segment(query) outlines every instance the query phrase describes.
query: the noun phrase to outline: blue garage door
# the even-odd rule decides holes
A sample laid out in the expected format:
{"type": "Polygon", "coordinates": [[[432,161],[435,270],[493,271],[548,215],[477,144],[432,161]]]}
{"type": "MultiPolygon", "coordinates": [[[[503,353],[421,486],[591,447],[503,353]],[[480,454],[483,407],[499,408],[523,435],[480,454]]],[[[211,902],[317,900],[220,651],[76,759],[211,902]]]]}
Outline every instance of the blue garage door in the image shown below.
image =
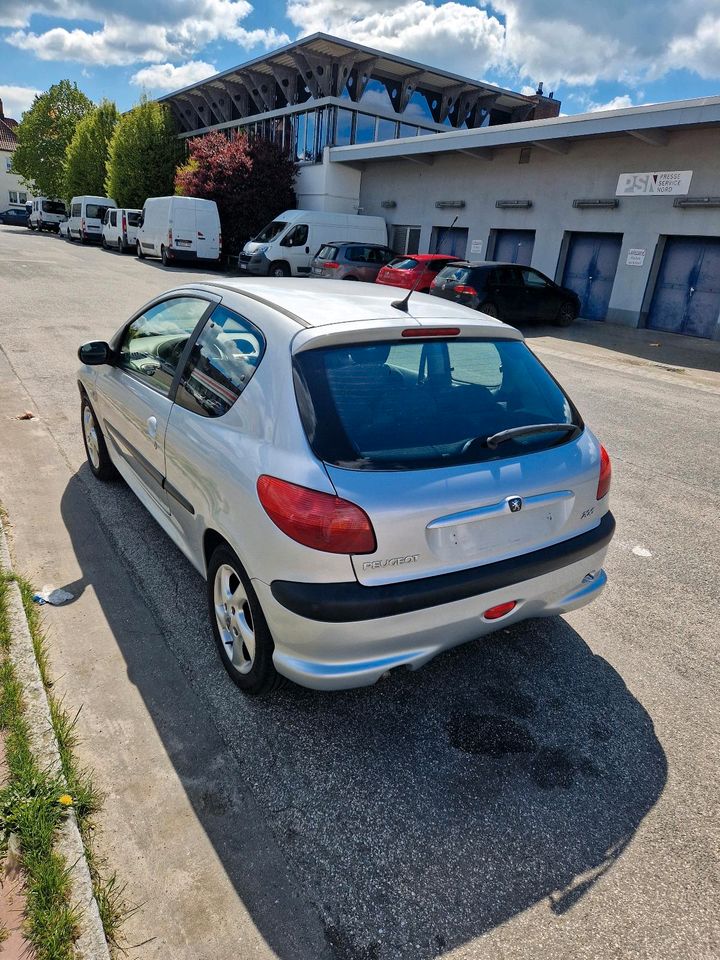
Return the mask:
{"type": "Polygon", "coordinates": [[[606,316],[614,281],[623,236],[619,234],[585,233],[572,233],[562,283],[577,293],[581,300],[580,315],[583,319],[604,320],[606,316]]]}
{"type": "Polygon", "coordinates": [[[648,318],[648,326],[655,329],[699,337],[711,338],[717,326],[720,315],[720,239],[696,237],[671,237],[667,240],[648,318]]]}
{"type": "Polygon", "coordinates": [[[535,239],[535,230],[514,230],[498,229],[495,234],[495,245],[492,260],[497,261],[516,263],[529,266],[531,262],[535,239]]]}
{"type": "Polygon", "coordinates": [[[447,254],[462,259],[465,257],[466,253],[468,234],[468,229],[464,228],[444,227],[434,226],[432,230],[430,253],[436,253],[447,254]]]}

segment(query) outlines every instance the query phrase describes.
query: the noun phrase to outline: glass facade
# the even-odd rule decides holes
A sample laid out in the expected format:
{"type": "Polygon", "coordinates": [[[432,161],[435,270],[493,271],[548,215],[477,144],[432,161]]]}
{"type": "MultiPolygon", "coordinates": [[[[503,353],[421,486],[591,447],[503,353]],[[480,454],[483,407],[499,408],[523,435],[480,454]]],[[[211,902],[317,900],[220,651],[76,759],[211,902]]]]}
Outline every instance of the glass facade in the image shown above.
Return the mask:
{"type": "Polygon", "coordinates": [[[291,113],[262,120],[249,121],[227,131],[228,136],[232,137],[242,133],[251,138],[260,137],[279,144],[300,163],[315,163],[321,161],[324,147],[368,143],[435,132],[433,128],[416,126],[358,110],[330,105],[310,110],[291,113]]]}

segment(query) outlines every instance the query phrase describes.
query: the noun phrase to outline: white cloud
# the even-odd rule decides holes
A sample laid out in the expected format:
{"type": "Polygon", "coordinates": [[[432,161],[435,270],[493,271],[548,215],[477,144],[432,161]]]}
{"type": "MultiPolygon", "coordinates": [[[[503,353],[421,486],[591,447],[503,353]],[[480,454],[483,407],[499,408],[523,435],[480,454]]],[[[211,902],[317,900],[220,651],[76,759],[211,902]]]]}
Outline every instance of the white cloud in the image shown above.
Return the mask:
{"type": "Polygon", "coordinates": [[[630,95],[624,94],[615,97],[605,103],[589,103],[587,108],[589,112],[608,111],[628,108],[636,105],[630,95]]]}
{"type": "Polygon", "coordinates": [[[170,63],[158,64],[143,68],[130,77],[130,82],[135,85],[151,91],[165,91],[176,90],[200,81],[218,72],[214,65],[201,61],[195,61],[191,60],[179,66],[175,66],[170,63]]]}
{"type": "Polygon", "coordinates": [[[121,4],[98,0],[62,5],[60,0],[37,0],[23,5],[15,0],[0,0],[0,25],[20,26],[6,37],[7,42],[44,60],[68,60],[97,65],[128,65],[138,63],[161,63],[190,57],[208,44],[220,39],[232,41],[245,48],[261,45],[271,48],[288,41],[288,37],[272,28],[247,30],[240,24],[253,9],[248,0],[156,0],[152,3],[130,0],[121,4]],[[29,16],[34,13],[59,16],[66,20],[80,17],[98,24],[97,29],[54,27],[38,34],[28,30],[29,16]]]}
{"type": "Polygon", "coordinates": [[[29,109],[35,96],[42,91],[32,88],[23,86],[11,85],[0,85],[0,98],[3,104],[3,111],[6,116],[20,121],[22,113],[29,109]]]}

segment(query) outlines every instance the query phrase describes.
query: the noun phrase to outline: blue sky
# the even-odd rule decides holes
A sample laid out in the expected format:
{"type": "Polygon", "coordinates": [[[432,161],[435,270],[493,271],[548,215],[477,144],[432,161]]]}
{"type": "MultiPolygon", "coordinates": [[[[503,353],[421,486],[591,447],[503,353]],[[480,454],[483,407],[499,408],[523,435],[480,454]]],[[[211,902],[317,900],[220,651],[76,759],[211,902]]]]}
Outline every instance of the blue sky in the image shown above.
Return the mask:
{"type": "Polygon", "coordinates": [[[491,4],[443,0],[268,0],[253,7],[249,0],[75,0],[0,0],[0,93],[7,114],[18,119],[36,92],[65,77],[75,81],[92,99],[113,98],[122,110],[131,106],[144,91],[156,96],[237,64],[304,35],[321,30],[478,79],[529,92],[540,80],[562,100],[564,113],[720,94],[720,0],[654,0],[633,6],[625,0],[556,0],[552,5],[536,0],[496,0],[491,4]]]}

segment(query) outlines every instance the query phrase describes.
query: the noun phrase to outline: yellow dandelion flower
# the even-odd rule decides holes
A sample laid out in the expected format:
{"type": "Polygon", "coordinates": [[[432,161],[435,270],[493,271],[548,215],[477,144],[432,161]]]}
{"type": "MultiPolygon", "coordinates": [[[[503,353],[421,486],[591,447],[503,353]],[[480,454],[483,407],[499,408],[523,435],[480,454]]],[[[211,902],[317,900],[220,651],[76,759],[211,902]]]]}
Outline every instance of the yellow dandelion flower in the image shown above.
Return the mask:
{"type": "Polygon", "coordinates": [[[66,807],[71,806],[73,802],[72,796],[68,794],[63,794],[58,798],[58,802],[62,805],[66,807]]]}

